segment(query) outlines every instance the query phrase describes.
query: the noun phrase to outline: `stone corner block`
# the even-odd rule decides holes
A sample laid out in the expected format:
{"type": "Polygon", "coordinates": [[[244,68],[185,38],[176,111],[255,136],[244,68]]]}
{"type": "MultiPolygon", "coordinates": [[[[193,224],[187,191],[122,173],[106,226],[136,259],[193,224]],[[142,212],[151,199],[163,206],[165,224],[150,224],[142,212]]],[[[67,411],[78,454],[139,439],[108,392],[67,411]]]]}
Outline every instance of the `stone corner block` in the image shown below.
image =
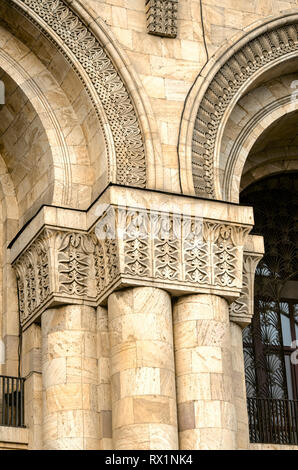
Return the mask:
{"type": "Polygon", "coordinates": [[[240,297],[235,300],[230,306],[230,320],[236,323],[243,328],[250,324],[254,313],[254,287],[255,273],[258,263],[262,259],[264,252],[264,244],[263,237],[255,235],[249,235],[244,247],[243,266],[243,285],[240,297]]]}

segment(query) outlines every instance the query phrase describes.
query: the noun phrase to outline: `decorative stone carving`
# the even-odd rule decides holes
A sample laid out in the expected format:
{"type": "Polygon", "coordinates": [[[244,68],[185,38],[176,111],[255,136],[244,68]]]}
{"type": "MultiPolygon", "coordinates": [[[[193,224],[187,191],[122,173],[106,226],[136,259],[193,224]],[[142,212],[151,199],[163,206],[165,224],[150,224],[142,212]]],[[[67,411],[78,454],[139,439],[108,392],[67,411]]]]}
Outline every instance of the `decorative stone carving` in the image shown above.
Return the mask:
{"type": "Polygon", "coordinates": [[[259,262],[262,258],[263,255],[246,252],[244,252],[243,265],[243,283],[242,292],[239,298],[233,302],[230,306],[230,319],[244,327],[250,324],[254,313],[254,289],[255,271],[257,266],[259,262]]]}
{"type": "Polygon", "coordinates": [[[192,166],[195,194],[215,198],[214,180],[214,154],[217,135],[226,110],[241,87],[248,82],[253,74],[266,65],[285,55],[298,50],[297,24],[290,24],[267,32],[250,41],[233,55],[221,68],[213,78],[200,103],[195,122],[192,143],[192,166]]]}
{"type": "Polygon", "coordinates": [[[177,20],[178,0],[146,0],[147,28],[148,33],[154,35],[171,38],[175,38],[177,35],[177,20]]]}
{"type": "Polygon", "coordinates": [[[81,303],[83,299],[93,306],[96,296],[97,288],[96,270],[94,265],[95,239],[87,233],[65,231],[46,227],[42,231],[23,254],[13,263],[16,271],[19,295],[19,305],[21,322],[23,326],[35,319],[42,310],[55,303],[81,303]]]}
{"type": "MultiPolygon", "coordinates": [[[[114,143],[117,162],[117,168],[116,183],[141,187],[146,187],[146,167],[144,146],[137,116],[128,92],[122,79],[110,58],[95,36],[73,11],[61,0],[18,0],[18,6],[15,1],[8,0],[14,8],[18,8],[45,34],[53,41],[52,35],[58,36],[68,48],[68,53],[55,41],[56,48],[60,48],[77,73],[80,71],[73,61],[74,56],[89,78],[109,121],[114,143]],[[42,22],[46,23],[48,31],[44,30],[34,19],[36,14],[42,22]],[[28,14],[28,9],[32,11],[33,15],[28,14]]],[[[101,122],[101,113],[89,90],[83,78],[83,82],[96,110],[98,117],[101,122]]],[[[102,124],[104,135],[106,135],[105,129],[102,124]]]]}
{"type": "Polygon", "coordinates": [[[57,248],[58,276],[59,292],[69,295],[81,296],[88,295],[89,279],[91,264],[90,256],[94,250],[94,244],[92,238],[85,234],[70,232],[58,234],[59,244],[57,248]]]}
{"type": "Polygon", "coordinates": [[[50,252],[49,248],[50,232],[51,231],[45,230],[31,245],[19,259],[15,266],[17,276],[20,314],[22,325],[38,308],[38,307],[46,302],[50,295],[51,289],[49,271],[50,273],[50,263],[49,256],[50,252]]]}
{"type": "Polygon", "coordinates": [[[138,208],[136,209],[109,205],[89,231],[67,230],[45,226],[37,236],[17,258],[13,264],[16,270],[20,300],[21,321],[23,328],[40,315],[41,311],[53,304],[82,303],[93,306],[105,303],[110,293],[117,288],[138,285],[160,287],[177,295],[190,292],[213,293],[229,298],[238,297],[242,287],[242,259],[243,247],[251,226],[245,224],[227,223],[205,219],[199,217],[138,208]]]}

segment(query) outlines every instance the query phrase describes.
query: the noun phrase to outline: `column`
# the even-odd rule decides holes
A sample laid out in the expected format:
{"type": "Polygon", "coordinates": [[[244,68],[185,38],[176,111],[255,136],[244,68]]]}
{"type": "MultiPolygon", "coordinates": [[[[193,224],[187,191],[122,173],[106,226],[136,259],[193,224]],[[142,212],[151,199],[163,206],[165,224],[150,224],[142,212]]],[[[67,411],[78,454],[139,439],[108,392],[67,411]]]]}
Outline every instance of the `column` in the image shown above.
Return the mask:
{"type": "MultiPolygon", "coordinates": [[[[232,302],[239,298],[243,285],[243,256],[245,243],[253,224],[253,209],[218,201],[200,200],[147,191],[116,187],[107,189],[87,213],[60,208],[46,207],[15,238],[10,248],[11,260],[17,276],[20,324],[23,331],[42,319],[43,423],[44,448],[55,449],[113,448],[118,449],[178,449],[175,367],[176,363],[180,436],[181,448],[236,448],[236,423],[233,391],[230,329],[227,299],[232,302]],[[174,313],[176,360],[174,360],[171,296],[184,296],[177,301],[174,313]],[[108,304],[108,312],[101,306],[108,304]]],[[[230,313],[230,320],[244,321],[241,308],[230,313]]]]}
{"type": "Polygon", "coordinates": [[[112,412],[113,443],[114,449],[157,450],[167,449],[171,450],[178,449],[178,438],[177,429],[175,379],[171,303],[170,295],[163,290],[155,288],[140,287],[132,288],[110,294],[108,302],[108,310],[111,347],[112,412]]]}
{"type": "Polygon", "coordinates": [[[99,449],[99,424],[97,408],[97,383],[98,385],[96,334],[96,312],[94,308],[82,305],[68,305],[46,310],[42,315],[42,359],[43,403],[43,431],[44,449],[57,450],[61,449],[84,450],[93,450],[99,449]]]}
{"type": "Polygon", "coordinates": [[[225,299],[214,295],[203,294],[180,297],[174,307],[174,339],[177,385],[178,420],[180,449],[215,449],[236,449],[236,413],[233,392],[231,347],[228,304],[225,299]]]}
{"type": "Polygon", "coordinates": [[[254,290],[255,270],[264,252],[264,247],[263,238],[259,236],[254,235],[248,237],[244,251],[243,274],[243,285],[241,294],[230,306],[230,324],[232,355],[233,384],[235,403],[237,414],[237,449],[246,450],[249,446],[249,429],[247,405],[245,378],[245,372],[242,330],[250,324],[254,313],[254,290]]]}
{"type": "Polygon", "coordinates": [[[99,424],[99,428],[100,450],[113,450],[112,433],[112,416],[111,393],[110,361],[110,344],[108,328],[108,316],[107,309],[99,306],[97,309],[97,333],[98,355],[98,402],[99,424]]]}
{"type": "Polygon", "coordinates": [[[23,332],[22,339],[22,364],[21,375],[26,378],[24,385],[24,400],[25,424],[28,429],[28,449],[41,450],[43,446],[42,439],[42,382],[41,359],[41,346],[42,338],[40,325],[36,324],[32,324],[23,332]]]}
{"type": "Polygon", "coordinates": [[[231,337],[232,355],[232,373],[234,396],[237,418],[237,450],[243,450],[248,449],[249,443],[249,430],[247,406],[245,380],[244,357],[243,351],[242,328],[237,324],[231,321],[230,326],[231,337]]]}

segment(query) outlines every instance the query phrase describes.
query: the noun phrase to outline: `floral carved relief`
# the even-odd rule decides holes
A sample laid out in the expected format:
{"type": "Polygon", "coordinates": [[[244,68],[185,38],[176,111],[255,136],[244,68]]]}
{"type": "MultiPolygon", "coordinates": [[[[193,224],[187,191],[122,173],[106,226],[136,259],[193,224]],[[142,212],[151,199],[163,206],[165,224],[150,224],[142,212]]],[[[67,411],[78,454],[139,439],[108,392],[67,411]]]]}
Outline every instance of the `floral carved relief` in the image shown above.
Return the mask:
{"type": "Polygon", "coordinates": [[[243,326],[250,324],[254,313],[254,289],[255,271],[257,266],[262,257],[260,254],[246,253],[245,251],[243,259],[243,285],[240,297],[236,300],[230,305],[230,319],[235,322],[243,326]]]}
{"type": "Polygon", "coordinates": [[[82,296],[86,294],[88,289],[88,284],[90,269],[90,256],[94,250],[93,240],[85,234],[75,233],[60,234],[60,243],[57,251],[59,291],[63,293],[72,294],[82,296]]]}
{"type": "Polygon", "coordinates": [[[117,288],[142,285],[164,288],[173,293],[213,293],[229,297],[238,297],[242,287],[242,264],[243,246],[251,227],[246,225],[229,224],[203,219],[199,217],[141,209],[128,208],[109,205],[89,231],[73,231],[46,227],[14,262],[18,284],[22,326],[27,325],[52,304],[79,303],[83,302],[92,306],[105,303],[110,293],[117,288]]]}
{"type": "Polygon", "coordinates": [[[49,238],[50,232],[47,230],[40,236],[18,260],[14,266],[16,271],[19,297],[19,306],[21,323],[26,322],[28,318],[32,315],[39,305],[47,301],[50,294],[50,273],[49,246],[49,238]]]}

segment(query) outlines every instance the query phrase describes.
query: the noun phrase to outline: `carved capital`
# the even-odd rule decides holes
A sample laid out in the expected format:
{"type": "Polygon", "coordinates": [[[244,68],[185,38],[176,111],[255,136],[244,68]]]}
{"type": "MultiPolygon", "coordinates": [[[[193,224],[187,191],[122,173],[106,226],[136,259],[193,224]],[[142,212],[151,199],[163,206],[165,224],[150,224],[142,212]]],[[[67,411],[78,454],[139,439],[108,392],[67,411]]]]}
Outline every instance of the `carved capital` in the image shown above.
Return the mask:
{"type": "Polygon", "coordinates": [[[230,306],[230,319],[244,328],[251,323],[254,312],[254,284],[256,267],[263,256],[264,251],[262,237],[254,236],[249,236],[249,244],[244,248],[243,265],[243,285],[240,297],[233,302],[230,306]]]}
{"type": "Polygon", "coordinates": [[[39,234],[13,265],[16,271],[18,285],[20,317],[22,326],[35,320],[43,310],[52,305],[70,303],[80,303],[84,301],[91,305],[95,305],[96,293],[96,285],[92,254],[94,253],[95,245],[93,237],[86,233],[60,230],[46,227],[39,234]]]}
{"type": "Polygon", "coordinates": [[[177,35],[177,20],[178,0],[146,0],[147,29],[148,33],[151,34],[171,38],[175,38],[177,35]]]}
{"type": "Polygon", "coordinates": [[[116,289],[132,286],[151,286],[163,288],[175,296],[192,293],[210,293],[222,296],[232,301],[239,296],[242,288],[243,248],[252,225],[251,209],[214,202],[210,208],[210,201],[189,200],[140,190],[129,190],[117,187],[111,189],[87,213],[73,212],[66,209],[45,207],[21,233],[12,244],[13,265],[17,274],[21,320],[23,328],[35,320],[45,309],[57,304],[82,303],[93,306],[106,303],[108,296],[116,289]],[[209,212],[218,217],[210,219],[209,212]],[[37,234],[32,238],[33,227],[37,234]],[[61,220],[66,226],[61,228],[61,220]],[[232,209],[235,215],[231,219],[232,209]],[[150,201],[150,206],[143,201],[150,201]]]}
{"type": "MultiPolygon", "coordinates": [[[[205,292],[212,292],[229,297],[236,296],[242,286],[242,256],[243,246],[250,227],[210,220],[188,215],[154,210],[125,208],[110,206],[109,210],[102,215],[95,228],[101,252],[108,253],[111,243],[116,243],[117,258],[121,280],[121,285],[152,285],[163,288],[174,293],[205,292]]],[[[110,291],[110,282],[103,283],[100,295],[100,301],[104,300],[106,293],[110,291]]],[[[106,260],[107,266],[102,270],[105,274],[112,266],[107,257],[103,256],[101,261],[106,260]]]]}

